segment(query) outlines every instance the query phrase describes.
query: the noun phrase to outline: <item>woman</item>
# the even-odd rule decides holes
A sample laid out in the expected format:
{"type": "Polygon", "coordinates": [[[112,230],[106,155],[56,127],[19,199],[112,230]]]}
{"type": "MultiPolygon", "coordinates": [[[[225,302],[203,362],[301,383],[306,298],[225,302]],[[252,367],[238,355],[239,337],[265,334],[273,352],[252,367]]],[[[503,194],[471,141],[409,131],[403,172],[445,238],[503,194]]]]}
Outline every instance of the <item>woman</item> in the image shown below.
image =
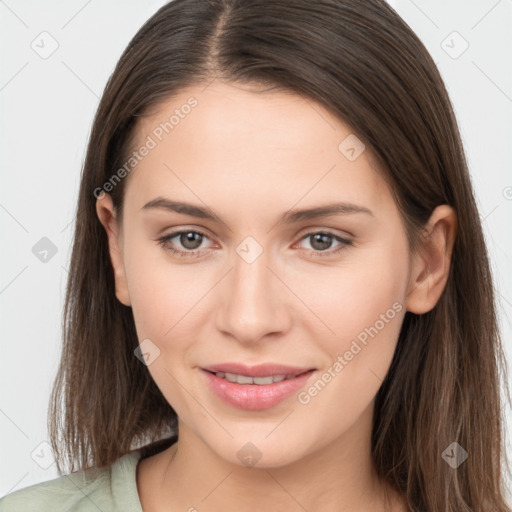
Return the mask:
{"type": "Polygon", "coordinates": [[[384,1],[177,0],[162,7],[130,42],[108,83],[95,118],[82,177],[65,311],[64,346],[49,413],[51,438],[61,477],[13,493],[0,501],[0,510],[162,510],[511,511],[503,498],[499,365],[503,363],[488,257],[457,125],[443,82],[429,54],[414,33],[384,1]],[[74,473],[63,474],[66,461],[74,473]]]}

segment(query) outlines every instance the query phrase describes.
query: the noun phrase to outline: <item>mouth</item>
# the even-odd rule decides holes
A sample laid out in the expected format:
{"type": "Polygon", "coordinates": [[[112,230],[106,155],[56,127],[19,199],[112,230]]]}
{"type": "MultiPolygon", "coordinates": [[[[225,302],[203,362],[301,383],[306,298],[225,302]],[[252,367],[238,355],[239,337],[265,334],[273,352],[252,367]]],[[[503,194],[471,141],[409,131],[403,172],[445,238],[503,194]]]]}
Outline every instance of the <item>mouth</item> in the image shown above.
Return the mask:
{"type": "Polygon", "coordinates": [[[207,383],[211,391],[224,402],[232,406],[248,410],[260,410],[270,408],[283,401],[304,386],[316,369],[304,367],[295,367],[272,364],[264,364],[251,367],[235,363],[227,363],[201,368],[201,372],[206,378],[207,383]]]}

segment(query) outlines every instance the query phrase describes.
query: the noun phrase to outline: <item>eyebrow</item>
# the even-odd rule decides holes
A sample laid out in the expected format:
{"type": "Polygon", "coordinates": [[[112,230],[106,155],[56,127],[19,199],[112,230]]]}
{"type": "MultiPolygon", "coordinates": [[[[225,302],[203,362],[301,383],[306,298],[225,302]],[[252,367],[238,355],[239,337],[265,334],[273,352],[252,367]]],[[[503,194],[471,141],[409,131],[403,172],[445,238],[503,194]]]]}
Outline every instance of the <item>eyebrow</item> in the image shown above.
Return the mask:
{"type": "MultiPolygon", "coordinates": [[[[284,214],[279,222],[281,224],[290,224],[305,220],[311,220],[320,217],[343,214],[363,213],[374,217],[373,212],[368,208],[351,203],[343,202],[339,203],[332,203],[312,208],[304,209],[289,210],[284,214]]],[[[157,197],[144,205],[140,210],[162,209],[199,218],[212,220],[217,222],[224,223],[221,218],[210,209],[184,202],[176,201],[161,197],[157,197]]]]}

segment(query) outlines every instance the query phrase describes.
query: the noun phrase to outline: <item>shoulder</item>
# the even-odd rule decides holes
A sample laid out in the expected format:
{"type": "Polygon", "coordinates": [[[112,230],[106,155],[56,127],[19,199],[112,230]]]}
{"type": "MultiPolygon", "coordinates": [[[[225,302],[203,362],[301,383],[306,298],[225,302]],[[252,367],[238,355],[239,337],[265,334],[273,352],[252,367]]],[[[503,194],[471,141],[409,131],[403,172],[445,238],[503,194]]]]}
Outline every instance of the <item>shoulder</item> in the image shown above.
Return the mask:
{"type": "Polygon", "coordinates": [[[0,500],[0,512],[25,512],[33,510],[40,512],[63,512],[67,511],[82,512],[97,511],[108,512],[120,511],[133,512],[142,512],[138,496],[136,482],[136,468],[140,455],[140,450],[126,454],[110,466],[102,468],[92,468],[61,476],[49,481],[44,482],[21,489],[9,494],[0,500]]]}

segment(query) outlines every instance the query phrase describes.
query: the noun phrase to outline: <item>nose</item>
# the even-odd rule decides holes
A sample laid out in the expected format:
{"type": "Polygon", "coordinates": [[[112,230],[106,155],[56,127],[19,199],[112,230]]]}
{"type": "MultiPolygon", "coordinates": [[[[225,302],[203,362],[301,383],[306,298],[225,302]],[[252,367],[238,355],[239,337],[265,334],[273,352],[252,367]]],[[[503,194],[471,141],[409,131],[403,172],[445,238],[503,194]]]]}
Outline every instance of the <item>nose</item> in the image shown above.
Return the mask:
{"type": "Polygon", "coordinates": [[[283,282],[275,275],[279,274],[270,261],[265,250],[255,261],[249,262],[235,252],[232,262],[233,268],[222,281],[216,319],[216,326],[219,331],[234,338],[244,344],[253,344],[270,335],[281,335],[289,329],[291,324],[290,301],[290,294],[283,282]]]}

